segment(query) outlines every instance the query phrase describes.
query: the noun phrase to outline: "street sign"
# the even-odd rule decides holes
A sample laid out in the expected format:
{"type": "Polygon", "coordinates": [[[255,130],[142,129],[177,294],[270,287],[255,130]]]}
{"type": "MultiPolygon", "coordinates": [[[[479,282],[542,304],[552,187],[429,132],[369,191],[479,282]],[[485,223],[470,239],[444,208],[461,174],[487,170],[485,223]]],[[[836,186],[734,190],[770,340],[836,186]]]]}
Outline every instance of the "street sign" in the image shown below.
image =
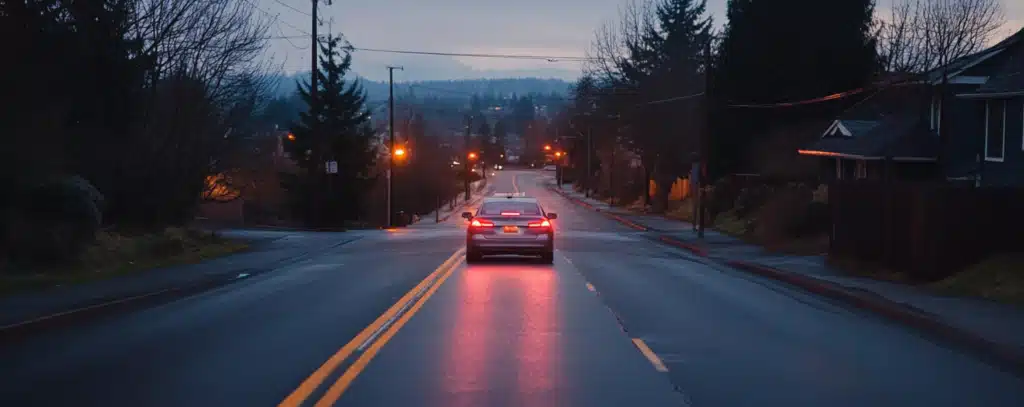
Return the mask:
{"type": "Polygon", "coordinates": [[[326,172],[329,174],[337,174],[338,172],[338,165],[337,161],[327,161],[326,164],[326,172]]]}

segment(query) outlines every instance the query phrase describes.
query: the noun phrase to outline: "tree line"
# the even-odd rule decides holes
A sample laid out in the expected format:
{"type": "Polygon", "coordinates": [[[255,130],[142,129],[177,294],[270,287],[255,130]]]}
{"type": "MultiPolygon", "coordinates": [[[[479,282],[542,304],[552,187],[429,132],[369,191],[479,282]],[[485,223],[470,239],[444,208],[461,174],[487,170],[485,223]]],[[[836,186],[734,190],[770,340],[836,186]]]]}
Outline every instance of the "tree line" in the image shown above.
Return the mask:
{"type": "Polygon", "coordinates": [[[4,105],[0,132],[4,145],[0,158],[7,247],[13,247],[21,227],[36,230],[49,223],[59,226],[49,234],[52,245],[42,245],[40,256],[56,256],[53,246],[74,248],[70,235],[87,237],[100,223],[143,229],[183,223],[191,220],[209,174],[218,173],[222,154],[252,130],[250,118],[258,110],[268,87],[261,74],[267,67],[261,62],[271,22],[241,0],[109,0],[97,1],[25,0],[5,2],[0,11],[0,33],[4,38],[2,52],[9,57],[0,67],[4,105]]]}
{"type": "MultiPolygon", "coordinates": [[[[781,0],[775,1],[729,0],[723,29],[717,30],[703,0],[633,0],[621,9],[617,19],[604,24],[595,32],[584,75],[574,86],[567,131],[580,135],[573,148],[578,152],[587,151],[580,138],[589,131],[594,152],[590,160],[599,162],[620,149],[639,156],[646,177],[657,182],[659,195],[653,204],[664,206],[671,183],[687,175],[702,153],[709,157],[707,173],[714,178],[748,169],[757,141],[770,130],[813,118],[832,117],[858,98],[794,107],[772,107],[781,103],[813,99],[871,86],[894,74],[920,75],[983,49],[1003,22],[1000,0],[897,0],[889,16],[876,13],[874,0],[781,0]]],[[[584,165],[586,153],[571,156],[577,169],[584,165]]],[[[595,174],[583,174],[585,182],[595,174]]]]}

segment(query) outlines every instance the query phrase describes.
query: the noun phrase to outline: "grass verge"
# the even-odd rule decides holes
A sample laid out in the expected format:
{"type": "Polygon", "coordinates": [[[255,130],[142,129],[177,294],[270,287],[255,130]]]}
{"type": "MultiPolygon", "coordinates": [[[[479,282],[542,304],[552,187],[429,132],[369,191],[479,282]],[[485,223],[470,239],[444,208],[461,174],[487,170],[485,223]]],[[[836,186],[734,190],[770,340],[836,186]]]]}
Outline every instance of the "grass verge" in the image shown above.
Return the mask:
{"type": "Polygon", "coordinates": [[[76,262],[58,267],[40,268],[0,274],[0,296],[64,285],[78,284],[111,278],[157,268],[177,265],[198,263],[210,259],[246,250],[249,246],[242,242],[226,239],[213,233],[177,228],[168,228],[161,232],[153,233],[122,233],[100,232],[95,243],[86,249],[76,262]]]}
{"type": "Polygon", "coordinates": [[[942,280],[929,284],[929,288],[945,295],[971,296],[984,298],[1000,302],[1024,305],[1024,253],[1012,253],[993,256],[974,265],[961,272],[942,280]]]}

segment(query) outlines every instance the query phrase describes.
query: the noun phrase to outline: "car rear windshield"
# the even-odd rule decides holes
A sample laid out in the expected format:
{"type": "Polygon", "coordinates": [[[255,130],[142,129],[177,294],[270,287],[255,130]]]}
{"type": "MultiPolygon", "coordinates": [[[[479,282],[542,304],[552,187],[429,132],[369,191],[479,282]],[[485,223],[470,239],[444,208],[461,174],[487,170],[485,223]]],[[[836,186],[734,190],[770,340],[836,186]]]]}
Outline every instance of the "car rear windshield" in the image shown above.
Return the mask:
{"type": "Polygon", "coordinates": [[[540,207],[536,203],[528,202],[519,202],[512,201],[508,202],[488,202],[483,204],[479,212],[479,215],[490,215],[497,216],[503,213],[513,212],[522,215],[540,215],[541,213],[540,207]]]}

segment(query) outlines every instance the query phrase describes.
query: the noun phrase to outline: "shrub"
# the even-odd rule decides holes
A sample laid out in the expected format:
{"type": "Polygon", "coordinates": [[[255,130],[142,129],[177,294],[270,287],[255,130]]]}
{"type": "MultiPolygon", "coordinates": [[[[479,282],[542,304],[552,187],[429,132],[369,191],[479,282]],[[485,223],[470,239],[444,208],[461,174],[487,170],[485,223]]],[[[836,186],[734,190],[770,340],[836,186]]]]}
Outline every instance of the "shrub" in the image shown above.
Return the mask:
{"type": "Polygon", "coordinates": [[[764,201],[764,205],[757,210],[757,225],[755,233],[764,238],[785,238],[794,236],[807,215],[808,207],[812,200],[811,191],[805,187],[792,187],[779,189],[764,201]]]}
{"type": "Polygon", "coordinates": [[[86,180],[78,176],[70,176],[51,179],[34,184],[17,185],[14,194],[18,197],[10,202],[5,211],[7,220],[4,224],[6,241],[9,251],[8,256],[11,262],[20,265],[50,265],[64,263],[78,256],[84,248],[94,241],[102,221],[103,196],[86,180]]]}
{"type": "Polygon", "coordinates": [[[766,185],[758,185],[750,187],[744,188],[737,195],[734,206],[736,216],[743,218],[748,217],[764,205],[773,194],[773,189],[766,185]]]}

